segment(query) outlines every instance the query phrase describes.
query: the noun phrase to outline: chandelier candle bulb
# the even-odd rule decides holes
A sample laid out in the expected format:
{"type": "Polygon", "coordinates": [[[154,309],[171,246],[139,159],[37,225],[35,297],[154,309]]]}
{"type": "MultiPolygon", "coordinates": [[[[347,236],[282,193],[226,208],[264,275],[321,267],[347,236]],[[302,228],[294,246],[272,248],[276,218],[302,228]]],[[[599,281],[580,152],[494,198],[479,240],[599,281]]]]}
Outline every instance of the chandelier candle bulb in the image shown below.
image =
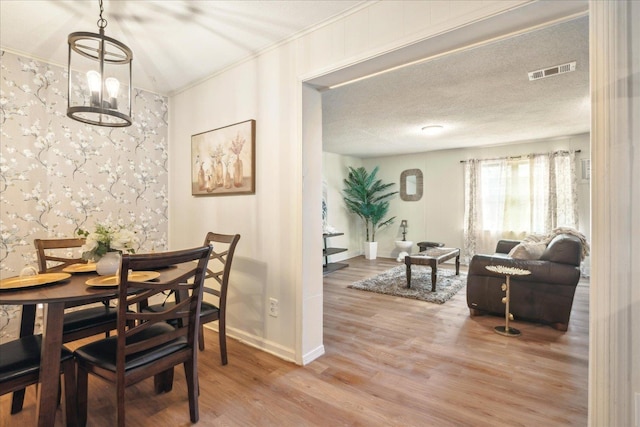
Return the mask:
{"type": "Polygon", "coordinates": [[[96,107],[100,106],[100,102],[101,84],[100,82],[101,78],[99,73],[95,70],[91,70],[86,73],[90,96],[90,105],[96,107]]]}
{"type": "Polygon", "coordinates": [[[117,110],[117,99],[119,91],[120,84],[118,80],[114,77],[110,77],[105,80],[105,84],[107,91],[109,95],[109,108],[117,110]]]}

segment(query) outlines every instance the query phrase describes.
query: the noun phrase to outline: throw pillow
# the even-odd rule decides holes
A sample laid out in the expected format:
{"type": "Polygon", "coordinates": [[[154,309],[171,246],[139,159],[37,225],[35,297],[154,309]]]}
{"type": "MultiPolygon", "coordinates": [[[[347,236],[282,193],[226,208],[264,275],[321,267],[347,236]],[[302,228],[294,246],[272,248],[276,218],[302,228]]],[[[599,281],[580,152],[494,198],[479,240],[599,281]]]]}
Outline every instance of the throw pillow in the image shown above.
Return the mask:
{"type": "Polygon", "coordinates": [[[546,248],[546,244],[542,242],[530,243],[522,242],[514,247],[509,253],[509,257],[510,256],[515,259],[529,260],[533,260],[540,259],[546,248]]]}

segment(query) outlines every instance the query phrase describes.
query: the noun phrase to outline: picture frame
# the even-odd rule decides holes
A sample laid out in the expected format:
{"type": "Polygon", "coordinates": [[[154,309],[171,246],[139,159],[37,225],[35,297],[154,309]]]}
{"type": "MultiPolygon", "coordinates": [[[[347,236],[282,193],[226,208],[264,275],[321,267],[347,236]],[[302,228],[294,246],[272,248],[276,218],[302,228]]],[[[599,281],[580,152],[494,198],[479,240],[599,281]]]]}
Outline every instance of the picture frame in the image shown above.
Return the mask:
{"type": "Polygon", "coordinates": [[[400,178],[400,196],[403,201],[419,201],[423,195],[423,172],[419,169],[409,169],[402,172],[400,178]]]}
{"type": "Polygon", "coordinates": [[[255,131],[256,121],[252,119],[193,135],[191,139],[191,168],[192,175],[191,184],[193,196],[227,196],[232,195],[255,194],[255,131]]]}

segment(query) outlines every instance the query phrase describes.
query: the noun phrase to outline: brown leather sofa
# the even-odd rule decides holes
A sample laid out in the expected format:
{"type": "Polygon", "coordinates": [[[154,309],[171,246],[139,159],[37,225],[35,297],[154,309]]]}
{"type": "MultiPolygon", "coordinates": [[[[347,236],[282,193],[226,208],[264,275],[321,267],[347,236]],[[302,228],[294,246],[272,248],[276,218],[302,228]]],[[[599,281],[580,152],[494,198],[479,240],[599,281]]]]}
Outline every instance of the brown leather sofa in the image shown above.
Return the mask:
{"type": "Polygon", "coordinates": [[[580,266],[582,250],[582,243],[579,238],[568,234],[559,234],[551,240],[539,259],[515,259],[507,255],[520,241],[502,240],[498,242],[495,255],[475,255],[469,265],[467,284],[467,302],[471,316],[487,313],[504,316],[505,304],[501,302],[505,294],[501,287],[505,280],[504,275],[489,271],[484,267],[492,265],[501,265],[529,270],[532,274],[524,276],[512,276],[510,283],[510,311],[516,320],[525,320],[548,324],[560,331],[567,331],[576,286],[580,278],[580,266]]]}

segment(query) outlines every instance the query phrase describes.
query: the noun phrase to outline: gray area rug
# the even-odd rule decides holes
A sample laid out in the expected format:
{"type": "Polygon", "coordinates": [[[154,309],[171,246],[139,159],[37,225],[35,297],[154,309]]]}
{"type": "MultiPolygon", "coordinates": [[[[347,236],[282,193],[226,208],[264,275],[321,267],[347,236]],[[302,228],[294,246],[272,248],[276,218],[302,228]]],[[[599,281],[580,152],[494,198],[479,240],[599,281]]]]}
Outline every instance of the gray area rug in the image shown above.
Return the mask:
{"type": "Polygon", "coordinates": [[[426,301],[439,304],[443,304],[448,300],[466,285],[467,276],[463,274],[456,276],[455,271],[447,269],[438,270],[437,278],[436,291],[431,293],[431,268],[427,267],[412,267],[412,278],[411,289],[407,288],[406,275],[406,266],[403,264],[378,275],[370,278],[355,282],[348,286],[350,288],[414,299],[426,301]]]}

